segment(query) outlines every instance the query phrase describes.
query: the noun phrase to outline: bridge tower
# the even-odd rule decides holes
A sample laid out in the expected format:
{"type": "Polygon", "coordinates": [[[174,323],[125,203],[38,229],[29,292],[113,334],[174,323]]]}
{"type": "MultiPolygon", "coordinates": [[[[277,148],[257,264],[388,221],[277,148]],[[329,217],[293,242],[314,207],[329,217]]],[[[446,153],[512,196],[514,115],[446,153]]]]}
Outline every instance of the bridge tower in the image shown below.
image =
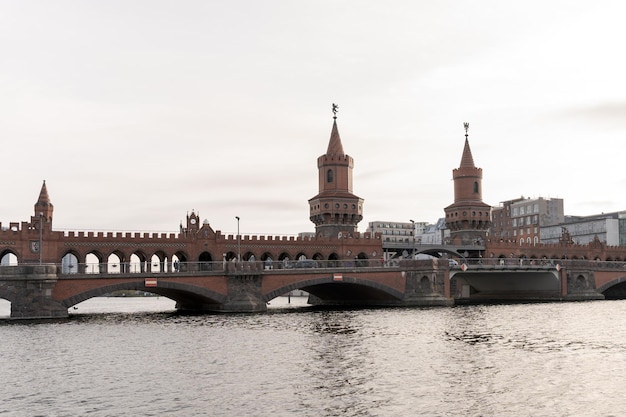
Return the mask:
{"type": "Polygon", "coordinates": [[[334,119],[329,143],[326,153],[318,158],[319,193],[309,200],[310,210],[310,220],[316,225],[316,235],[324,237],[337,237],[345,234],[350,235],[357,231],[357,226],[363,217],[363,200],[353,194],[353,169],[354,163],[353,158],[345,154],[336,122],[338,105],[333,104],[334,119]]]}
{"type": "Polygon", "coordinates": [[[491,225],[491,206],[482,201],[482,169],[475,166],[468,139],[468,133],[469,123],[464,123],[465,131],[465,144],[459,168],[453,169],[454,193],[454,203],[445,208],[446,224],[450,231],[450,239],[452,244],[460,244],[467,245],[484,243],[487,232],[491,225]]]}

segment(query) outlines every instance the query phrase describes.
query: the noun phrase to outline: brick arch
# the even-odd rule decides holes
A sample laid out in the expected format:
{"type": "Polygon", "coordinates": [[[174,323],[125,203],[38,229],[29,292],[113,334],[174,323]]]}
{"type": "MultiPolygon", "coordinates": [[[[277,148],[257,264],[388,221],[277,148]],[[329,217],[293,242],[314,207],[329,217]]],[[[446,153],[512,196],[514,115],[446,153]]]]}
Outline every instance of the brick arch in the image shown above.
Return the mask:
{"type": "Polygon", "coordinates": [[[446,248],[441,247],[437,248],[432,248],[424,250],[420,250],[416,252],[416,254],[420,254],[431,255],[431,256],[439,258],[442,254],[447,254],[451,255],[455,257],[463,258],[463,257],[460,253],[455,250],[448,249],[446,248]]]}
{"type": "Polygon", "coordinates": [[[7,287],[4,286],[0,286],[0,299],[3,299],[8,301],[12,303],[15,302],[13,298],[15,295],[14,291],[7,290],[7,287]]]}
{"type": "Polygon", "coordinates": [[[623,283],[626,283],[626,276],[622,276],[612,280],[604,284],[597,288],[596,287],[596,292],[603,293],[610,288],[623,283]]]}
{"type": "Polygon", "coordinates": [[[315,278],[292,283],[288,284],[262,295],[262,301],[266,303],[277,297],[294,290],[302,289],[314,295],[313,287],[321,285],[341,285],[350,284],[376,290],[392,299],[396,301],[404,299],[404,294],[401,292],[391,287],[373,281],[350,277],[342,277],[342,281],[338,282],[334,280],[333,276],[326,276],[328,277],[315,278]]]}
{"type": "Polygon", "coordinates": [[[190,258],[187,253],[181,250],[178,250],[172,254],[172,259],[175,255],[178,258],[179,262],[189,262],[190,258]]]}
{"type": "MultiPolygon", "coordinates": [[[[60,302],[64,307],[69,308],[81,302],[91,298],[108,294],[114,291],[129,290],[147,291],[164,296],[178,302],[192,301],[193,302],[203,302],[207,304],[222,304],[227,300],[227,296],[204,288],[182,283],[164,281],[159,283],[159,287],[146,289],[143,281],[128,281],[130,282],[119,283],[95,288],[73,295],[62,300],[60,302]]],[[[0,290],[0,299],[3,293],[0,290]]]]}
{"type": "Polygon", "coordinates": [[[95,256],[100,264],[105,263],[106,259],[108,259],[108,255],[101,251],[96,249],[86,251],[83,255],[82,261],[80,259],[78,260],[86,264],[87,255],[91,255],[95,256]]]}

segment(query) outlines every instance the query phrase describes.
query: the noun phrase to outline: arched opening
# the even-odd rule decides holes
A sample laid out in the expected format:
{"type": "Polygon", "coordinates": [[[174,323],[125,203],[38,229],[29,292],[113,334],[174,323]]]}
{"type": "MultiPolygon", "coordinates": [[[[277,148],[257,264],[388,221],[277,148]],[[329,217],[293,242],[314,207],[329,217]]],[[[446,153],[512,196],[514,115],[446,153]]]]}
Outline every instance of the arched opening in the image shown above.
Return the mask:
{"type": "Polygon", "coordinates": [[[270,252],[266,252],[262,254],[260,259],[263,264],[263,269],[268,270],[273,269],[273,266],[274,260],[270,252]]]}
{"type": "Polygon", "coordinates": [[[14,266],[18,265],[18,259],[16,255],[12,252],[7,250],[2,253],[0,257],[0,266],[14,266]]]}
{"type": "Polygon", "coordinates": [[[140,253],[134,253],[130,255],[129,264],[129,273],[141,273],[146,272],[147,266],[146,258],[144,254],[140,253]]]}
{"type": "Polygon", "coordinates": [[[150,260],[150,272],[155,273],[162,273],[166,271],[167,258],[163,252],[158,252],[153,254],[150,260]]]}
{"type": "Polygon", "coordinates": [[[71,307],[67,310],[70,315],[87,315],[100,314],[123,313],[167,313],[176,311],[176,301],[165,296],[144,291],[130,289],[126,290],[117,290],[110,293],[90,298],[71,307]]]}
{"type": "Polygon", "coordinates": [[[340,264],[339,258],[338,254],[334,253],[331,253],[328,258],[328,267],[338,267],[340,264]]]}
{"type": "Polygon", "coordinates": [[[78,264],[78,260],[77,256],[73,253],[69,252],[62,258],[61,263],[61,268],[62,274],[75,274],[79,272],[78,264]]]}
{"type": "Polygon", "coordinates": [[[87,254],[85,260],[85,273],[92,274],[101,274],[102,257],[99,253],[93,252],[87,254]]]}
{"type": "Polygon", "coordinates": [[[175,253],[172,257],[173,263],[173,268],[174,272],[184,272],[188,271],[188,258],[186,254],[180,251],[175,253]]]}
{"type": "Polygon", "coordinates": [[[8,300],[1,298],[0,299],[0,318],[9,318],[11,314],[11,302],[8,300]]]}
{"type": "Polygon", "coordinates": [[[111,253],[113,254],[110,254],[107,260],[106,270],[108,274],[119,274],[123,269],[121,265],[122,260],[119,255],[115,253],[111,253]]]}
{"type": "Polygon", "coordinates": [[[362,252],[360,252],[355,258],[355,266],[360,267],[364,267],[368,266],[368,259],[369,259],[366,253],[362,252]]]}
{"type": "MultiPolygon", "coordinates": [[[[199,267],[201,271],[206,271],[211,270],[211,266],[213,261],[213,259],[210,253],[208,252],[202,252],[199,257],[198,262],[199,260],[199,267]]],[[[237,256],[234,253],[230,256],[235,257],[237,256]]],[[[228,253],[227,255],[227,261],[228,259],[228,253]]]]}

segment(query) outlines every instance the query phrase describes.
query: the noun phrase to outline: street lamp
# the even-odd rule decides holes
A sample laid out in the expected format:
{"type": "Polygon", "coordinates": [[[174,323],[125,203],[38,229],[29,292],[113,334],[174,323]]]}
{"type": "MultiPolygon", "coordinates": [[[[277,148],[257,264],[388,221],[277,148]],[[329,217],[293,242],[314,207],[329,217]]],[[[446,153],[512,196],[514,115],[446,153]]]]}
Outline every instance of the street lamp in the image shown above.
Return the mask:
{"type": "Polygon", "coordinates": [[[237,224],[237,259],[239,263],[241,260],[241,246],[239,226],[240,224],[240,217],[238,216],[236,216],[237,224]]]}
{"type": "Polygon", "coordinates": [[[410,221],[412,224],[412,230],[413,228],[412,235],[412,259],[415,259],[415,222],[414,220],[410,220],[410,221]]]}
{"type": "Polygon", "coordinates": [[[40,221],[39,224],[39,265],[43,264],[42,263],[42,239],[43,219],[43,214],[41,211],[39,214],[40,221]]]}

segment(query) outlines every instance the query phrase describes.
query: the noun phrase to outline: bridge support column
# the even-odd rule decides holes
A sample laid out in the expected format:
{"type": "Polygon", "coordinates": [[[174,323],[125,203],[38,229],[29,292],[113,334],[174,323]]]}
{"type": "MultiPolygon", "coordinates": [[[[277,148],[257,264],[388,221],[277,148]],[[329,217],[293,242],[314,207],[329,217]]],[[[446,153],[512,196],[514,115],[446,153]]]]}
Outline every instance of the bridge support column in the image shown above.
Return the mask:
{"type": "Polygon", "coordinates": [[[564,280],[566,285],[566,291],[563,297],[566,300],[573,300],[577,301],[586,300],[600,300],[605,299],[604,295],[596,291],[595,277],[594,272],[590,270],[574,269],[565,268],[561,270],[561,276],[564,280]]]}
{"type": "Polygon", "coordinates": [[[263,312],[267,310],[267,306],[262,300],[262,292],[261,287],[262,279],[261,275],[239,273],[235,273],[228,276],[228,299],[221,306],[220,311],[227,312],[263,312]]]}
{"type": "Polygon", "coordinates": [[[3,267],[2,279],[0,283],[0,290],[11,303],[11,319],[37,319],[60,318],[68,317],[67,308],[51,297],[57,281],[55,266],[40,265],[32,266],[27,265],[14,267],[3,267]],[[8,270],[4,268],[13,268],[13,270],[8,270]]]}
{"type": "Polygon", "coordinates": [[[449,306],[453,305],[453,301],[449,296],[449,287],[447,270],[442,269],[432,269],[421,271],[407,271],[405,297],[402,304],[413,306],[449,306]]]}

